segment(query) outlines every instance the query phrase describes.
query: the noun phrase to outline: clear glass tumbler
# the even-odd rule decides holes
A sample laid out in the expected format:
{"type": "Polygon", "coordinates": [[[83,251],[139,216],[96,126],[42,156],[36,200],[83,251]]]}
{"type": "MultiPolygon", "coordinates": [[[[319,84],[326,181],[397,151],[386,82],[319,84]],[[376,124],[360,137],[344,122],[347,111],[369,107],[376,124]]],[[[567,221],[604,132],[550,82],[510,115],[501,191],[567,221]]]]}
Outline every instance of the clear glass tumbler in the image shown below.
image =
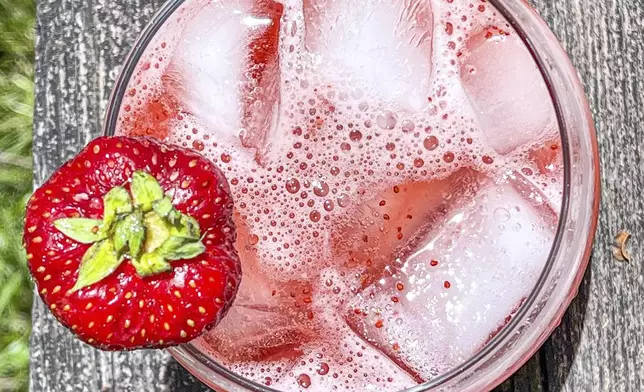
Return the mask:
{"type": "MultiPolygon", "coordinates": [[[[406,392],[453,391],[488,391],[502,382],[527,361],[538,349],[558,324],[565,311],[576,294],[588,262],[597,221],[600,195],[599,182],[599,159],[594,127],[583,89],[576,72],[563,49],[545,23],[528,3],[522,0],[488,0],[505,17],[521,36],[537,63],[549,89],[557,114],[562,143],[564,166],[564,195],[557,234],[546,265],[535,287],[511,322],[474,356],[450,371],[422,385],[411,388],[406,392]]],[[[168,350],[180,363],[203,382],[219,391],[236,392],[248,391],[267,392],[275,390],[243,378],[218,364],[195,344],[187,344],[168,350]]],[[[140,58],[160,28],[185,0],[169,0],[159,11],[142,33],[125,62],[112,94],[107,110],[104,132],[108,135],[115,133],[122,101],[140,58]]]]}

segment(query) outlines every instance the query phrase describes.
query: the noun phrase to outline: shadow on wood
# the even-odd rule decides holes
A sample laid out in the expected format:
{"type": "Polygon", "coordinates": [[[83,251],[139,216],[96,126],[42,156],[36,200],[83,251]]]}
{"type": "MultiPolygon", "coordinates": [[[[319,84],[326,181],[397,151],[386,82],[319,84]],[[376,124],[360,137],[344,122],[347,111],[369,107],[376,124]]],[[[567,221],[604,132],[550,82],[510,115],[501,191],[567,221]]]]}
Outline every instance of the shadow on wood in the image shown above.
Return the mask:
{"type": "Polygon", "coordinates": [[[510,378],[497,388],[493,392],[560,392],[564,390],[564,386],[578,349],[582,333],[590,291],[590,285],[592,273],[590,266],[586,271],[577,296],[572,302],[557,328],[539,351],[520,369],[510,378]]]}
{"type": "Polygon", "coordinates": [[[203,384],[186,370],[173,358],[169,357],[166,364],[164,384],[168,386],[167,390],[170,392],[210,392],[214,391],[203,384]]]}
{"type": "MultiPolygon", "coordinates": [[[[540,351],[541,361],[541,365],[545,380],[544,380],[548,386],[547,392],[558,392],[563,391],[572,366],[575,360],[584,329],[584,322],[586,315],[592,277],[592,270],[589,264],[579,289],[579,293],[573,301],[562,319],[561,323],[544,345],[540,351]]],[[[591,256],[591,264],[593,259],[591,256]]]]}

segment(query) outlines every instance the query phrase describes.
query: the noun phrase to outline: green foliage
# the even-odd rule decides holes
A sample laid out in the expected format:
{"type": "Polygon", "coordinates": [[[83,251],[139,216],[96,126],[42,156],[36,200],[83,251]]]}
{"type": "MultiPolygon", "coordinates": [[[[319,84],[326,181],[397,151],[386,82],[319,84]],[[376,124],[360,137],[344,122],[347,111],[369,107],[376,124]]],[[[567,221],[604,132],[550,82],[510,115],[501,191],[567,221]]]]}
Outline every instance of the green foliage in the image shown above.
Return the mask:
{"type": "Polygon", "coordinates": [[[29,352],[28,340],[31,326],[30,317],[32,290],[26,267],[25,255],[21,245],[22,223],[26,201],[31,191],[31,137],[33,105],[33,83],[35,2],[31,0],[0,0],[0,391],[27,391],[29,352]]]}
{"type": "Polygon", "coordinates": [[[31,134],[33,107],[34,34],[35,4],[33,0],[0,0],[0,149],[7,158],[0,158],[1,163],[13,158],[22,163],[26,161],[19,157],[29,157],[31,144],[31,134]]]}

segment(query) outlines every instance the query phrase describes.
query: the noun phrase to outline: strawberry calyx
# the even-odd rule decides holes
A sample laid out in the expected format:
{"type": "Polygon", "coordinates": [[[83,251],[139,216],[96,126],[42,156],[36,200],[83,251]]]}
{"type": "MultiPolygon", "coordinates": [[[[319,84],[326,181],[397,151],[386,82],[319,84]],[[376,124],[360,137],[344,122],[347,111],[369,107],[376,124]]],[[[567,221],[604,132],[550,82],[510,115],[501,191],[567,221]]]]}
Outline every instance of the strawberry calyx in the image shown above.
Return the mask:
{"type": "Polygon", "coordinates": [[[130,260],[138,275],[146,277],[172,270],[171,261],[194,258],[206,251],[202,241],[199,224],[194,218],[175,209],[170,198],[165,195],[156,178],[144,171],[139,170],[133,173],[129,191],[121,186],[114,187],[103,197],[104,211],[102,220],[83,218],[63,218],[55,221],[54,226],[68,237],[80,243],[92,245],[85,253],[81,261],[77,280],[70,291],[74,292],[98,282],[113,273],[126,258],[130,260]]]}

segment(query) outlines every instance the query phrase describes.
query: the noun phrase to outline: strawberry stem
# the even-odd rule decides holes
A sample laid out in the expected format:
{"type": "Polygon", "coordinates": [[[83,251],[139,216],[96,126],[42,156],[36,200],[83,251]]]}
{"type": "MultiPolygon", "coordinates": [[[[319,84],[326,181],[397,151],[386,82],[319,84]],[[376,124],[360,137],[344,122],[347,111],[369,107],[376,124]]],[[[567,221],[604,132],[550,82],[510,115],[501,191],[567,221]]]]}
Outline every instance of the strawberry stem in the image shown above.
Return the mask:
{"type": "Polygon", "coordinates": [[[104,215],[102,221],[84,218],[65,218],[54,221],[55,227],[64,234],[75,241],[87,244],[93,244],[86,252],[81,262],[78,278],[71,292],[76,291],[100,281],[114,272],[125,259],[129,259],[139,275],[143,277],[151,276],[173,270],[169,261],[191,259],[205,252],[199,224],[194,218],[175,209],[170,198],[164,195],[162,188],[153,176],[143,171],[137,171],[133,173],[129,193],[124,187],[118,186],[111,189],[104,197],[104,215]]]}

